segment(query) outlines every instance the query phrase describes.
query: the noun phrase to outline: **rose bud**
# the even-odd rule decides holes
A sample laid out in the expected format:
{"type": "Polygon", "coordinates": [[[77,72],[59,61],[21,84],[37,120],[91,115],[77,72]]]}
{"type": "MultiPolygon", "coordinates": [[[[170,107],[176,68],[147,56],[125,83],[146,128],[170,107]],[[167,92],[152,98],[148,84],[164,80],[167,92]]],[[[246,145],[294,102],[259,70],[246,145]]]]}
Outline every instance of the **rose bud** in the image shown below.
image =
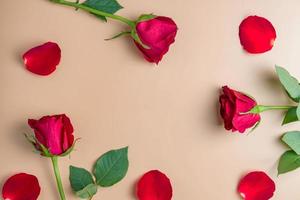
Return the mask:
{"type": "Polygon", "coordinates": [[[224,121],[224,125],[227,130],[237,131],[241,133],[245,132],[245,130],[252,127],[257,124],[260,120],[261,118],[259,114],[250,113],[250,112],[257,104],[255,100],[247,95],[237,91],[231,89],[227,86],[225,86],[221,89],[223,89],[223,94],[221,94],[219,100],[221,108],[220,109],[220,113],[224,121]]]}
{"type": "Polygon", "coordinates": [[[64,114],[60,114],[62,115],[45,116],[38,120],[33,119],[29,119],[28,122],[29,126],[34,130],[35,137],[30,141],[33,143],[37,150],[41,151],[43,155],[48,156],[62,156],[69,153],[73,149],[74,139],[73,131],[73,127],[69,118],[64,114]],[[48,154],[49,155],[45,155],[45,153],[48,154]]]}
{"type": "Polygon", "coordinates": [[[171,44],[174,43],[177,32],[177,26],[175,22],[170,18],[162,16],[148,15],[142,15],[136,23],[135,31],[136,37],[132,33],[134,40],[135,38],[135,43],[138,48],[143,54],[146,60],[150,62],[158,64],[166,53],[167,53],[171,44]]]}

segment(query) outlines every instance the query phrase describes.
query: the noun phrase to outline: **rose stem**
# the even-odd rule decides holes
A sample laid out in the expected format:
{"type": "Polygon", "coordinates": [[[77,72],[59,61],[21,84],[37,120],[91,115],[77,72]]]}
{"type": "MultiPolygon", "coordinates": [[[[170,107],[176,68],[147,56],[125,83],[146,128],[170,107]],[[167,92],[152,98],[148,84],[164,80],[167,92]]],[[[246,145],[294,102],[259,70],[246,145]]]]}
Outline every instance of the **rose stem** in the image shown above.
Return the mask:
{"type": "Polygon", "coordinates": [[[87,6],[83,4],[79,4],[74,2],[71,2],[63,0],[51,0],[52,2],[64,5],[70,6],[75,8],[84,10],[91,13],[98,15],[103,16],[117,20],[127,24],[131,27],[134,27],[135,25],[136,24],[132,21],[124,17],[117,15],[112,14],[95,9],[87,6]]]}
{"type": "Polygon", "coordinates": [[[57,187],[59,191],[60,197],[61,200],[66,200],[66,199],[63,187],[61,178],[58,165],[58,158],[57,156],[53,156],[52,158],[51,156],[51,159],[55,175],[57,184],[57,187]]]}
{"type": "Polygon", "coordinates": [[[255,114],[260,113],[265,111],[274,110],[287,110],[291,108],[296,108],[296,106],[270,106],[258,105],[256,106],[249,112],[253,113],[257,113],[255,114]]]}

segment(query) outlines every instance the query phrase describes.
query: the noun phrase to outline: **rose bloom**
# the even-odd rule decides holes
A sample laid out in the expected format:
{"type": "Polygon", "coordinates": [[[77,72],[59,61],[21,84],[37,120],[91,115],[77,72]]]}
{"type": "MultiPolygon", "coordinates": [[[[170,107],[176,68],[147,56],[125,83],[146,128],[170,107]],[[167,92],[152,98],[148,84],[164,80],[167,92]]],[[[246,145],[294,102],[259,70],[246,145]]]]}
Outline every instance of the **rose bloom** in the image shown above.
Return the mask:
{"type": "MultiPolygon", "coordinates": [[[[73,127],[69,118],[64,114],[60,114],[62,115],[45,116],[38,120],[33,119],[29,119],[28,122],[29,126],[34,130],[35,137],[38,142],[47,148],[50,154],[55,155],[60,155],[64,153],[73,146],[74,140],[73,127]]],[[[34,144],[38,150],[41,150],[40,144],[34,144]]]]}
{"type": "Polygon", "coordinates": [[[221,108],[220,107],[220,112],[224,122],[225,129],[235,131],[237,131],[241,133],[245,132],[245,130],[252,127],[257,124],[260,120],[261,119],[259,114],[253,114],[249,113],[247,114],[251,109],[257,105],[256,101],[252,98],[240,92],[231,89],[227,86],[222,87],[223,92],[220,96],[219,100],[221,108]]]}
{"type": "Polygon", "coordinates": [[[135,42],[136,45],[143,54],[146,60],[150,62],[158,64],[166,53],[167,53],[171,44],[174,43],[177,32],[177,26],[175,22],[170,18],[162,16],[157,16],[147,20],[143,20],[137,23],[136,28],[137,33],[142,43],[148,47],[148,48],[143,47],[140,43],[135,42]]]}

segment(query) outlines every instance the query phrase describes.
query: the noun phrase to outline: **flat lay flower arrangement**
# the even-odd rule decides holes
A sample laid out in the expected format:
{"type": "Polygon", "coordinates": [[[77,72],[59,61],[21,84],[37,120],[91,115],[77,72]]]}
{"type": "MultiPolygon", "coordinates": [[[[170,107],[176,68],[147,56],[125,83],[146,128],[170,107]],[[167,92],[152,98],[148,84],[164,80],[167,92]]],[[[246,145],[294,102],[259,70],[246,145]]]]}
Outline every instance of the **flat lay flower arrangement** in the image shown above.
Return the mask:
{"type": "MultiPolygon", "coordinates": [[[[125,36],[131,40],[141,52],[146,61],[158,65],[175,41],[178,29],[177,25],[172,18],[153,14],[141,14],[137,19],[132,20],[115,13],[123,7],[115,0],[87,0],[83,2],[62,0],[49,0],[54,5],[71,7],[70,12],[77,10],[86,11],[103,22],[109,22],[109,20],[116,20],[126,25],[126,29],[107,39],[110,40],[125,36]]],[[[282,85],[282,91],[291,102],[287,105],[277,105],[274,98],[274,105],[266,105],[261,102],[257,102],[254,97],[247,93],[232,88],[226,85],[222,87],[219,98],[220,114],[224,122],[224,128],[236,134],[244,134],[248,132],[256,132],[264,116],[263,112],[272,111],[284,112],[284,117],[278,126],[286,126],[290,123],[300,121],[300,84],[297,78],[292,75],[283,67],[275,66],[274,71],[278,78],[278,82],[282,85]]],[[[68,158],[80,140],[75,133],[71,118],[65,114],[43,116],[39,119],[28,119],[28,126],[32,129],[32,133],[26,133],[24,138],[32,145],[41,162],[51,161],[53,171],[53,178],[56,183],[58,195],[61,200],[67,199],[60,172],[59,160],[68,158]]],[[[86,169],[81,166],[69,166],[69,184],[75,196],[81,199],[94,199],[102,188],[109,188],[120,182],[125,178],[130,166],[130,147],[123,147],[99,153],[99,157],[91,161],[91,169],[86,169]]],[[[268,19],[258,16],[248,16],[241,23],[239,27],[239,37],[242,48],[249,54],[261,54],[271,50],[274,45],[277,35],[275,28],[268,19]]],[[[22,56],[25,68],[30,72],[40,76],[50,76],[59,66],[63,51],[57,43],[52,40],[28,49],[22,56]]],[[[140,200],[171,200],[173,196],[172,180],[162,171],[155,169],[143,173],[135,185],[135,197],[140,200]]],[[[262,171],[251,171],[238,181],[236,190],[241,197],[246,200],[266,200],[271,199],[276,191],[276,185],[269,175],[262,171]]],[[[24,173],[18,173],[7,179],[2,187],[2,197],[6,200],[34,200],[38,199],[43,187],[35,175],[24,173]]],[[[279,160],[277,169],[279,175],[293,171],[300,167],[300,131],[292,130],[282,134],[281,141],[286,147],[286,152],[278,156],[279,160]]]]}

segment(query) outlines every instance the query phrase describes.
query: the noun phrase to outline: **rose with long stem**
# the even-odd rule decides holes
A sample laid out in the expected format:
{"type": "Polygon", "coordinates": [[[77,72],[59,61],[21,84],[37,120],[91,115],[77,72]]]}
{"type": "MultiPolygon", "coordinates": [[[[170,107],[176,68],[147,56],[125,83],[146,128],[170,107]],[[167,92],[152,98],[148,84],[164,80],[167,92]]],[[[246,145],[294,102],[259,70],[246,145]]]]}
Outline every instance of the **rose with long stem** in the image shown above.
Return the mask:
{"type": "Polygon", "coordinates": [[[235,131],[242,133],[246,131],[246,129],[253,127],[255,128],[259,123],[261,119],[260,113],[267,111],[274,110],[282,110],[286,111],[284,119],[282,125],[293,122],[300,120],[300,84],[298,80],[294,77],[290,75],[288,71],[281,67],[276,66],[276,72],[278,76],[280,82],[291,100],[293,100],[295,103],[291,105],[269,106],[270,105],[258,105],[255,99],[248,95],[242,92],[238,91],[232,89],[227,86],[222,87],[222,92],[219,98],[220,106],[220,114],[224,121],[225,129],[235,131]]]}
{"type": "MultiPolygon", "coordinates": [[[[237,131],[243,133],[249,128],[256,127],[260,123],[261,119],[260,113],[272,110],[287,110],[289,113],[297,109],[297,106],[290,105],[284,106],[276,106],[258,105],[255,99],[246,94],[232,89],[225,85],[222,89],[222,93],[219,98],[220,106],[220,113],[224,121],[224,125],[227,130],[232,130],[233,132],[237,131]]],[[[285,117],[284,123],[287,121],[285,117]]],[[[287,114],[288,117],[291,114],[287,114]]]]}
{"type": "Polygon", "coordinates": [[[65,1],[67,0],[49,0],[52,2],[82,10],[83,10],[97,16],[101,19],[109,18],[123,23],[128,25],[128,29],[119,33],[110,39],[114,39],[125,35],[129,35],[134,41],[139,50],[143,53],[144,57],[147,61],[152,62],[158,64],[166,53],[167,53],[171,44],[174,43],[177,32],[177,25],[171,18],[163,16],[158,16],[151,14],[144,14],[140,15],[137,20],[131,20],[125,17],[115,14],[115,12],[122,8],[117,1],[111,1],[108,6],[104,3],[90,0],[86,0],[84,3],[65,1]]]}
{"type": "Polygon", "coordinates": [[[34,135],[26,135],[27,138],[34,146],[40,153],[43,156],[51,159],[58,190],[60,198],[60,200],[66,200],[66,198],[60,173],[59,169],[58,162],[59,157],[62,157],[70,154],[74,147],[75,142],[74,141],[73,131],[73,127],[69,118],[64,114],[60,114],[62,115],[45,116],[38,120],[33,119],[29,119],[28,122],[29,126],[34,130],[34,135]]]}

